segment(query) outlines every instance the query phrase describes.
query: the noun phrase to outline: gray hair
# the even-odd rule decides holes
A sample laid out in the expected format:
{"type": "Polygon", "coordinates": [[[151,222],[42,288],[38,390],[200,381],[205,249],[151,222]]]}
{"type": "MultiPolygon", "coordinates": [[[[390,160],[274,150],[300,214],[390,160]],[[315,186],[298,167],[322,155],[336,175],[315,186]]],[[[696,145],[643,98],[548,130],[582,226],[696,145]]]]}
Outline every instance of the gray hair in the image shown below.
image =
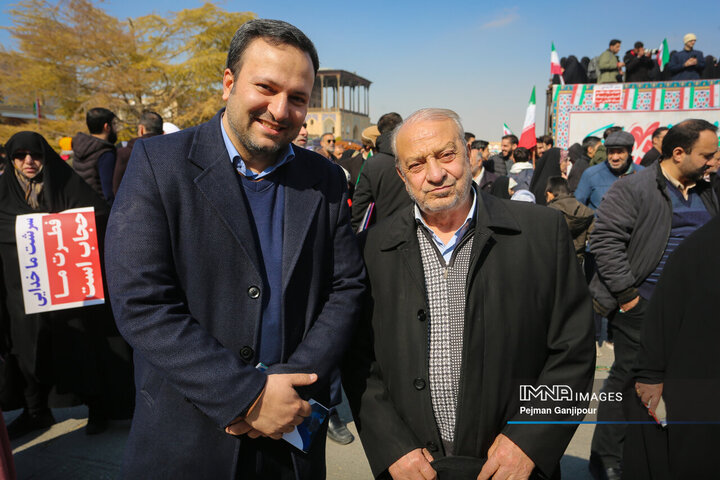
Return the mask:
{"type": "Polygon", "coordinates": [[[456,125],[458,137],[464,145],[464,128],[461,123],[461,119],[457,113],[449,109],[431,108],[424,108],[413,113],[393,129],[391,136],[391,147],[397,166],[398,162],[397,145],[397,138],[400,131],[406,125],[424,121],[431,121],[452,120],[456,125]]]}

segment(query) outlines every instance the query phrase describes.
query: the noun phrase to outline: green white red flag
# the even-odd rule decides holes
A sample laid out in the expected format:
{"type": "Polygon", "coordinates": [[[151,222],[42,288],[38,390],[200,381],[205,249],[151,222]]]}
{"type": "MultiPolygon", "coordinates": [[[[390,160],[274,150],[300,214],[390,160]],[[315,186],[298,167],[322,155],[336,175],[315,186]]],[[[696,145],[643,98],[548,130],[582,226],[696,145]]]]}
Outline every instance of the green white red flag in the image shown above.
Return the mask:
{"type": "Polygon", "coordinates": [[[565,84],[564,80],[562,76],[562,68],[560,64],[559,58],[553,42],[551,42],[551,76],[555,75],[559,75],[561,84],[563,85],[565,84]]]}
{"type": "Polygon", "coordinates": [[[669,52],[668,45],[666,37],[658,49],[656,56],[656,60],[658,64],[660,71],[663,71],[666,65],[669,61],[669,52]]]}
{"type": "Polygon", "coordinates": [[[536,101],[535,88],[534,86],[531,95],[527,109],[522,131],[518,146],[530,149],[534,148],[537,142],[535,132],[535,123],[536,101]]]}
{"type": "Polygon", "coordinates": [[[503,131],[502,136],[511,135],[513,135],[513,133],[509,127],[505,122],[503,125],[503,131]]]}

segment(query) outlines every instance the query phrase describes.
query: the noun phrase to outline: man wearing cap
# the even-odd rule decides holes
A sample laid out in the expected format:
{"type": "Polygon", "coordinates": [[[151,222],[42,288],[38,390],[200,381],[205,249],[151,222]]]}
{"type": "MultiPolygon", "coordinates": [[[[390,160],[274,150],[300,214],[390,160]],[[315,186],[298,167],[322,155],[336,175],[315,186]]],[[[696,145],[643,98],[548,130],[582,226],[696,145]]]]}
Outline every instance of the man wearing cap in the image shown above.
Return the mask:
{"type": "MultiPolygon", "coordinates": [[[[704,120],[687,120],[676,125],[667,132],[662,144],[662,160],[636,174],[619,180],[608,189],[596,212],[597,218],[590,242],[590,250],[598,267],[590,285],[595,312],[608,318],[614,341],[615,360],[602,391],[615,396],[625,388],[639,347],[643,316],[668,256],[684,239],[718,213],[718,201],[710,185],[702,178],[712,163],[718,148],[717,127],[704,120]]],[[[621,424],[599,424],[595,430],[591,448],[590,469],[596,478],[621,478],[621,463],[626,426],[621,424]]],[[[625,419],[621,402],[600,402],[597,420],[603,422],[621,422],[625,419]]],[[[618,132],[607,138],[611,145],[616,145],[616,136],[626,132],[618,132]]],[[[616,146],[609,146],[608,163],[615,154],[616,146]]]]}
{"type": "Polygon", "coordinates": [[[671,55],[667,68],[672,75],[672,80],[685,80],[700,79],[705,65],[704,55],[701,51],[693,49],[696,42],[696,36],[692,33],[688,33],[683,37],[684,49],[671,55]]]}
{"type": "Polygon", "coordinates": [[[631,154],[634,144],[634,137],[629,132],[619,131],[609,135],[605,142],[607,153],[607,160],[600,164],[587,168],[583,173],[575,192],[576,199],[596,211],[603,197],[613,183],[622,177],[633,174],[644,168],[632,162],[631,154]]]}

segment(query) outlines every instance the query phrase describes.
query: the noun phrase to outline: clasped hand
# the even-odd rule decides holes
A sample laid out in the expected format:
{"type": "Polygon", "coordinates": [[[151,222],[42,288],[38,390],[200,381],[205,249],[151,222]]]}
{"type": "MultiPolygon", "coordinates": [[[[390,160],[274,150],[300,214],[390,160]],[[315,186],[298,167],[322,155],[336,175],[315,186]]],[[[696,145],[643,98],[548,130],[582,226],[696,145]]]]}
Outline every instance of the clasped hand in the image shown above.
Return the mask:
{"type": "Polygon", "coordinates": [[[317,374],[296,374],[269,374],[264,390],[246,416],[237,418],[233,423],[225,428],[225,432],[232,435],[247,435],[251,438],[265,436],[276,440],[281,438],[284,433],[289,433],[307,417],[311,414],[311,406],[308,402],[299,397],[294,387],[310,385],[317,380],[317,374]]]}

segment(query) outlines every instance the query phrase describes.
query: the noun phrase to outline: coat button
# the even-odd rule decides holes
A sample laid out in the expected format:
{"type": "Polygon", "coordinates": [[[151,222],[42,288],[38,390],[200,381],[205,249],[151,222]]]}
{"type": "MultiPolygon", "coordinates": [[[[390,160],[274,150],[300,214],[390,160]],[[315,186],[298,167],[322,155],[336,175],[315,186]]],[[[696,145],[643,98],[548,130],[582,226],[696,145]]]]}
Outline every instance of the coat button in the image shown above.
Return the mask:
{"type": "Polygon", "coordinates": [[[427,450],[431,452],[435,452],[439,451],[439,449],[437,445],[433,442],[432,441],[428,441],[427,443],[426,441],[426,446],[427,450]]]}
{"type": "Polygon", "coordinates": [[[252,360],[254,356],[254,352],[253,349],[248,346],[245,346],[241,348],[240,352],[240,356],[244,361],[248,361],[252,360]]]}
{"type": "Polygon", "coordinates": [[[260,289],[256,286],[250,286],[247,292],[249,297],[253,299],[255,299],[259,298],[260,294],[260,289]]]}
{"type": "Polygon", "coordinates": [[[421,378],[416,378],[413,383],[414,387],[418,390],[422,390],[425,388],[426,384],[425,380],[424,380],[421,378]]]}
{"type": "Polygon", "coordinates": [[[424,322],[426,320],[427,316],[426,312],[424,309],[420,309],[417,313],[417,318],[420,322],[424,322]]]}

